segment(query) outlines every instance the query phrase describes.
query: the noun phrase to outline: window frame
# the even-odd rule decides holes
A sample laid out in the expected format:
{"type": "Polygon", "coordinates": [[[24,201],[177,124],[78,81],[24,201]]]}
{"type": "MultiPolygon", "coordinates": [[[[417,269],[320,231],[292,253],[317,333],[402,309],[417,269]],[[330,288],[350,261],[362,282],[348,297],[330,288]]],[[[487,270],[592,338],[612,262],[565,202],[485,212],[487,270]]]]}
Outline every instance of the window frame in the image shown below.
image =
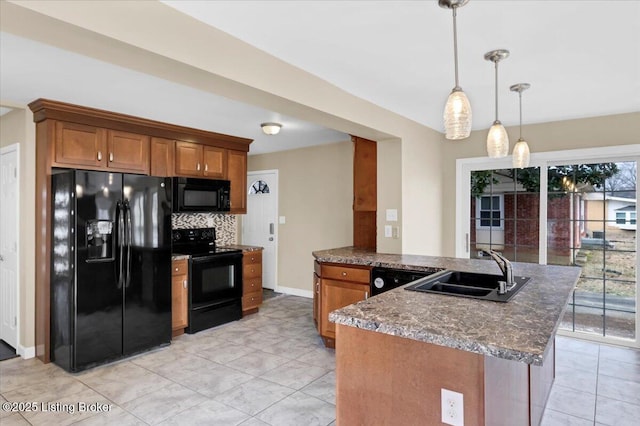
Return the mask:
{"type": "MultiPolygon", "coordinates": [[[[483,194],[477,197],[475,205],[476,209],[476,229],[479,230],[486,231],[497,230],[504,231],[505,221],[504,194],[483,194]],[[492,213],[497,210],[493,210],[493,197],[498,197],[499,203],[499,210],[500,215],[499,219],[500,226],[495,226],[491,225],[487,226],[482,225],[481,211],[488,211],[481,209],[482,198],[491,198],[491,210],[488,210],[492,213]]],[[[496,220],[495,218],[491,217],[489,219],[491,223],[496,220]]]]}

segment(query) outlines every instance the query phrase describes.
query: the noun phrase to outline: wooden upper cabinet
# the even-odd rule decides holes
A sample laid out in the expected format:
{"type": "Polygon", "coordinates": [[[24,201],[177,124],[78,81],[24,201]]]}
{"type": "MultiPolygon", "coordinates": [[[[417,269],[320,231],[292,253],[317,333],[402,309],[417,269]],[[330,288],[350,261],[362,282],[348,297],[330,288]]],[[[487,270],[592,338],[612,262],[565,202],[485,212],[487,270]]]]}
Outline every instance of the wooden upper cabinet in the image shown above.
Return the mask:
{"type": "Polygon", "coordinates": [[[203,176],[208,178],[225,179],[227,174],[227,164],[226,149],[209,146],[203,146],[203,176]]]}
{"type": "Polygon", "coordinates": [[[178,141],[175,145],[175,173],[179,176],[185,176],[202,177],[202,166],[203,168],[202,159],[203,145],[187,142],[178,141]]]}
{"type": "Polygon", "coordinates": [[[376,211],[377,207],[377,142],[357,137],[352,137],[354,144],[354,198],[353,211],[376,211]]]}
{"type": "Polygon", "coordinates": [[[55,126],[55,148],[53,166],[102,170],[110,169],[119,171],[145,174],[149,174],[149,137],[144,135],[111,130],[103,128],[60,121],[56,121],[55,126]]]}
{"type": "Polygon", "coordinates": [[[230,213],[241,214],[246,214],[247,210],[246,206],[247,202],[247,152],[232,150],[227,150],[227,166],[228,170],[227,177],[231,183],[230,193],[231,205],[231,209],[230,213]]]}
{"type": "Polygon", "coordinates": [[[108,162],[107,164],[110,169],[116,169],[120,171],[126,171],[147,174],[149,173],[149,150],[150,138],[149,136],[119,131],[109,130],[107,142],[108,148],[108,162]]]}
{"type": "Polygon", "coordinates": [[[97,168],[106,167],[107,162],[106,147],[106,130],[101,128],[79,124],[57,121],[55,124],[55,151],[53,159],[53,166],[69,167],[76,166],[87,168],[97,168]]]}
{"type": "Polygon", "coordinates": [[[150,176],[167,177],[174,176],[175,141],[168,139],[152,137],[150,144],[150,176]]]}

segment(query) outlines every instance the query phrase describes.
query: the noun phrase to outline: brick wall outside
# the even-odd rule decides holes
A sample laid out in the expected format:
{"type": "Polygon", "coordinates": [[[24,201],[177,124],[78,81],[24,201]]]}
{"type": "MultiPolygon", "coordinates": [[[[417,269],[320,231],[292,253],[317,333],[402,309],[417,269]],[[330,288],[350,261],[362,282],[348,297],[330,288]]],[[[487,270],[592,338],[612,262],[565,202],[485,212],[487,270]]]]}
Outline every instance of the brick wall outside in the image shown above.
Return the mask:
{"type": "MultiPolygon", "coordinates": [[[[539,239],[539,193],[531,193],[521,192],[516,194],[504,194],[505,218],[505,246],[526,246],[537,247],[539,239]],[[514,220],[517,219],[517,228],[514,220]],[[517,235],[513,230],[517,229],[517,235]]],[[[580,240],[579,223],[570,221],[571,217],[579,219],[579,197],[575,199],[573,217],[571,213],[571,204],[569,195],[550,199],[547,204],[548,216],[548,248],[557,255],[570,256],[570,247],[580,247],[580,240]],[[571,236],[571,226],[574,226],[574,240],[572,245],[571,236]]],[[[476,212],[476,200],[474,196],[471,201],[470,217],[471,221],[470,232],[470,241],[475,242],[476,238],[475,218],[476,212]]]]}

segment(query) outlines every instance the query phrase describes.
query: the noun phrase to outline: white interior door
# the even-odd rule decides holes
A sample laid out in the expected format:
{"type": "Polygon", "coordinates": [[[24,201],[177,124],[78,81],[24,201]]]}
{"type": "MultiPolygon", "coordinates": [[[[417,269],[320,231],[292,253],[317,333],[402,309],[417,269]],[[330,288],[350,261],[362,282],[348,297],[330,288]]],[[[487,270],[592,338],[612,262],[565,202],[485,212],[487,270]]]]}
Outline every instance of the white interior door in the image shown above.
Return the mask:
{"type": "Polygon", "coordinates": [[[247,182],[247,214],[243,217],[242,236],[242,243],[248,245],[263,246],[263,287],[277,291],[277,258],[278,236],[278,170],[269,171],[249,172],[247,182]]]}
{"type": "Polygon", "coordinates": [[[18,190],[18,149],[16,144],[0,150],[0,204],[3,208],[0,208],[0,338],[17,350],[17,331],[18,281],[17,267],[18,259],[18,207],[19,203],[18,190]]]}

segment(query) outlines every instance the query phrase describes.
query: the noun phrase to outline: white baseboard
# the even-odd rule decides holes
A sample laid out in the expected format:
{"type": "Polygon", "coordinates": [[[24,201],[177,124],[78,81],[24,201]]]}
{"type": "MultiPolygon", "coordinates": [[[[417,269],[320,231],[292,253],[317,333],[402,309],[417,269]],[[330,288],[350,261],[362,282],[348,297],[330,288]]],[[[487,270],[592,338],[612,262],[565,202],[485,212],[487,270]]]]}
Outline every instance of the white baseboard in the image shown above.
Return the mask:
{"type": "Polygon", "coordinates": [[[25,347],[21,345],[18,345],[17,352],[17,354],[21,356],[23,359],[27,359],[34,358],[35,356],[36,351],[35,350],[35,346],[31,347],[25,347]]]}
{"type": "Polygon", "coordinates": [[[313,291],[311,290],[306,290],[295,288],[279,286],[276,286],[276,287],[275,291],[281,293],[308,298],[313,298],[313,291]]]}

